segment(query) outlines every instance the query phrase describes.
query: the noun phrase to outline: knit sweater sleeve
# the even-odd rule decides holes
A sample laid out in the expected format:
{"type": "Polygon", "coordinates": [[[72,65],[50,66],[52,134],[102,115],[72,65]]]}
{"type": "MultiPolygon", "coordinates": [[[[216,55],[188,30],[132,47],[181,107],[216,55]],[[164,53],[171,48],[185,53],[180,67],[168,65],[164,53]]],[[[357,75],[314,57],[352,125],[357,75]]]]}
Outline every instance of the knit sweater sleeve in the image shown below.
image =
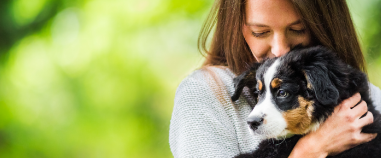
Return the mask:
{"type": "Polygon", "coordinates": [[[196,71],[194,74],[189,76],[180,83],[175,96],[174,105],[170,126],[169,141],[171,150],[174,157],[232,157],[239,153],[239,149],[234,126],[223,106],[213,94],[213,91],[208,84],[207,81],[202,79],[202,72],[196,71]]]}
{"type": "Polygon", "coordinates": [[[381,112],[381,92],[380,88],[377,87],[372,84],[369,84],[370,90],[370,92],[371,98],[376,109],[381,112]]]}

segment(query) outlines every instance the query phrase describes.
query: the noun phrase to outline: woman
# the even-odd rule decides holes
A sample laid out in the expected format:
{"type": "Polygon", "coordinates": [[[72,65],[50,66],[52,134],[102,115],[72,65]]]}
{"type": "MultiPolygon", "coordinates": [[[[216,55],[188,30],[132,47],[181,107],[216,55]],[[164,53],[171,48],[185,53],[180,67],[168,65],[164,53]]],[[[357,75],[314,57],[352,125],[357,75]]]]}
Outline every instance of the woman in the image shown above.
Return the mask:
{"type": "MultiPolygon", "coordinates": [[[[321,0],[317,1],[301,0],[217,0],[200,35],[199,44],[202,49],[207,52],[205,62],[202,68],[192,73],[180,84],[176,93],[175,102],[170,128],[170,144],[172,152],[175,157],[232,157],[240,153],[249,152],[255,149],[261,139],[261,135],[254,135],[250,134],[245,120],[251,110],[252,100],[247,92],[238,101],[233,103],[230,98],[234,91],[232,79],[246,69],[249,63],[260,61],[266,58],[282,56],[295,46],[301,44],[305,46],[322,45],[338,52],[338,56],[348,64],[365,72],[366,71],[363,57],[345,0],[321,0]],[[206,49],[206,39],[215,25],[215,30],[212,40],[210,49],[206,49]]],[[[334,113],[324,122],[318,130],[310,133],[300,139],[289,157],[325,157],[329,155],[334,155],[375,138],[376,134],[365,134],[360,132],[362,127],[373,122],[373,118],[371,114],[359,119],[367,110],[367,105],[363,101],[351,110],[351,108],[361,101],[361,96],[357,94],[344,101],[336,108],[334,113]]],[[[381,96],[381,90],[371,84],[371,96],[377,108],[381,108],[381,99],[374,96],[381,96]]]]}

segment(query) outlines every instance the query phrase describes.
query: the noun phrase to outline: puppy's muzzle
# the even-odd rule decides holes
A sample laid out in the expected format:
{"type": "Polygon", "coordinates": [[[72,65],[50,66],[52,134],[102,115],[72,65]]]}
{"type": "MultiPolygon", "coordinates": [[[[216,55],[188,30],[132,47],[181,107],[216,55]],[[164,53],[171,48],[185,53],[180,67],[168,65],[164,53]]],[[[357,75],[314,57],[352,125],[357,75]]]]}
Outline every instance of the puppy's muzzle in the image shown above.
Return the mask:
{"type": "Polygon", "coordinates": [[[257,116],[253,117],[249,117],[247,122],[252,130],[254,131],[258,129],[258,127],[262,124],[264,120],[263,116],[257,116]]]}

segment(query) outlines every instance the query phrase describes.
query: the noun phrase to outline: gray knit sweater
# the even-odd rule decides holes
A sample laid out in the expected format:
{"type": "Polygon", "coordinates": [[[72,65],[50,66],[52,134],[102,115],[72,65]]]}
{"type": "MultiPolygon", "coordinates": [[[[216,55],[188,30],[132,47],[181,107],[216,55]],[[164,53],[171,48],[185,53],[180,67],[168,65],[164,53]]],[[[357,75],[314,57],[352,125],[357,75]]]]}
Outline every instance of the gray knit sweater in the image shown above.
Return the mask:
{"type": "MultiPolygon", "coordinates": [[[[174,157],[232,157],[242,152],[248,152],[254,150],[258,144],[262,139],[260,135],[251,135],[246,123],[246,118],[251,111],[252,102],[246,88],[239,100],[233,103],[230,98],[234,92],[233,79],[235,76],[227,67],[207,67],[195,71],[182,81],[177,90],[174,102],[174,106],[170,124],[169,139],[170,147],[174,157]]],[[[381,90],[370,83],[371,91],[371,97],[379,112],[381,108],[381,90]]]]}

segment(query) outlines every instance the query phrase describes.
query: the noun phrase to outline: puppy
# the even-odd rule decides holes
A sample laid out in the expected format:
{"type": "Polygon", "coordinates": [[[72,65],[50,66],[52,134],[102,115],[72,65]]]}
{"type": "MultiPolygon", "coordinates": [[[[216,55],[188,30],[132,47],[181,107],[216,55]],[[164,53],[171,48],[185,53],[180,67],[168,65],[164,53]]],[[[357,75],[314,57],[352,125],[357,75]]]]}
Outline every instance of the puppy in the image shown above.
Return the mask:
{"type": "MultiPolygon", "coordinates": [[[[362,98],[368,105],[368,110],[374,115],[374,122],[364,127],[361,132],[368,133],[381,133],[381,121],[379,112],[375,110],[369,95],[368,81],[366,75],[362,72],[346,64],[337,57],[335,53],[321,46],[317,46],[309,48],[303,48],[299,47],[291,51],[282,57],[265,60],[263,63],[255,63],[251,68],[234,79],[235,88],[235,92],[232,97],[233,102],[238,99],[244,87],[248,87],[251,94],[257,102],[253,110],[248,117],[247,122],[252,133],[265,135],[268,139],[261,142],[256,150],[251,153],[244,153],[235,157],[276,158],[284,158],[288,157],[298,140],[304,135],[319,128],[319,125],[325,121],[332,113],[335,107],[344,100],[359,92],[362,98]]],[[[357,146],[332,157],[337,158],[377,158],[381,157],[381,135],[379,134],[374,140],[357,146]]]]}

